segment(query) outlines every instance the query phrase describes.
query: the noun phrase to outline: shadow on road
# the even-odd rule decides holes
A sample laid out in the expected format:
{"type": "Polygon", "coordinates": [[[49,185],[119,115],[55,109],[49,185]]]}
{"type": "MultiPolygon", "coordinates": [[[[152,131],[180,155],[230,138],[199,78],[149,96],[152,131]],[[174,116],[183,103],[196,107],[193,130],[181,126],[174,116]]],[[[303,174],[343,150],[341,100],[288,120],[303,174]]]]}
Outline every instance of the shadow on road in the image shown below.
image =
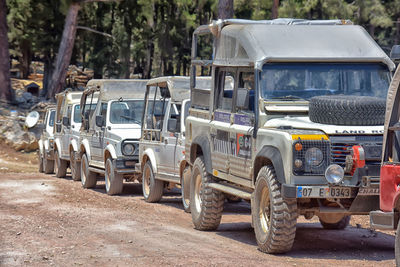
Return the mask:
{"type": "MultiPolygon", "coordinates": [[[[328,259],[345,260],[363,260],[374,261],[393,260],[395,256],[394,253],[394,236],[380,232],[376,232],[369,229],[352,227],[350,226],[343,230],[324,230],[319,223],[298,223],[297,226],[296,236],[292,250],[288,253],[276,256],[299,258],[328,259]]],[[[216,233],[221,236],[228,238],[247,244],[257,246],[253,229],[250,223],[222,223],[219,227],[216,233]]]]}

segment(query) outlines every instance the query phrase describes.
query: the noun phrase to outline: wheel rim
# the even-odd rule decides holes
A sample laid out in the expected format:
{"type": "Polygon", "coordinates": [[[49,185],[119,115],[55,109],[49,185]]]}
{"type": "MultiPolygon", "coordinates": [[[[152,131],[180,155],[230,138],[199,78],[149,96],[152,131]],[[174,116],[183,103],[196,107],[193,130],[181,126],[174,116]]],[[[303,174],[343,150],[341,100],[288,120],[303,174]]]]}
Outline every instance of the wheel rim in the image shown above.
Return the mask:
{"type": "Polygon", "coordinates": [[[267,187],[263,187],[261,195],[260,204],[259,216],[261,227],[264,233],[268,233],[270,229],[270,228],[271,208],[269,195],[269,191],[267,187]]]}
{"type": "Polygon", "coordinates": [[[149,195],[150,187],[150,168],[146,166],[144,172],[144,178],[142,182],[143,182],[144,190],[144,192],[143,192],[146,197],[149,195]]]}
{"type": "Polygon", "coordinates": [[[191,189],[184,185],[188,182],[187,180],[189,179],[185,179],[187,174],[185,171],[183,174],[181,185],[181,191],[183,203],[187,208],[189,206],[190,200],[189,195],[190,197],[190,193],[189,190],[191,189]]]}
{"type": "Polygon", "coordinates": [[[110,164],[107,163],[106,166],[105,182],[105,184],[107,193],[108,192],[110,188],[110,180],[111,168],[110,164]]]}
{"type": "Polygon", "coordinates": [[[82,176],[81,179],[82,185],[85,185],[86,181],[86,157],[82,157],[81,175],[82,176]]]}
{"type": "Polygon", "coordinates": [[[200,214],[201,210],[201,206],[202,202],[201,197],[201,187],[202,185],[201,176],[199,172],[195,177],[195,186],[194,195],[195,207],[198,213],[199,212],[200,214]]]}

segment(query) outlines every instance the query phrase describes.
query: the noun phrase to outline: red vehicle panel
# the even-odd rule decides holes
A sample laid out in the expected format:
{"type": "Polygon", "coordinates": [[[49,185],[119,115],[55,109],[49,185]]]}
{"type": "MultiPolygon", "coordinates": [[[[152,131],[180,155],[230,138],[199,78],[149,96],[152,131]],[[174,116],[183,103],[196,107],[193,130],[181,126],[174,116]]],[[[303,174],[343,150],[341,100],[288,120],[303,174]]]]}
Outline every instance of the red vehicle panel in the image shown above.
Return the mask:
{"type": "Polygon", "coordinates": [[[385,164],[381,166],[380,187],[380,207],[382,211],[391,212],[397,200],[400,195],[400,165],[392,164],[385,164]]]}

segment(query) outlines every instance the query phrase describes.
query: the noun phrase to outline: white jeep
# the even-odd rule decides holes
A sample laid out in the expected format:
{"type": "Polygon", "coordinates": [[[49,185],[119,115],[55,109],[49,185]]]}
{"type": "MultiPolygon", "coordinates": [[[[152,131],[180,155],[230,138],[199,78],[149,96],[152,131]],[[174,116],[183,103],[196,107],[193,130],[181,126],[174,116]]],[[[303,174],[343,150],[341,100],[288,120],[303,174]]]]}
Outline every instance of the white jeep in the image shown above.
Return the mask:
{"type": "Polygon", "coordinates": [[[80,105],[80,99],[82,95],[82,92],[72,92],[67,90],[67,91],[60,93],[56,95],[56,102],[57,100],[55,118],[56,118],[54,130],[54,159],[55,161],[54,170],[57,177],[66,177],[67,168],[70,167],[71,171],[72,179],[76,181],[80,180],[80,175],[79,166],[75,159],[75,154],[78,150],[79,130],[81,126],[80,105]]]}
{"type": "Polygon", "coordinates": [[[139,177],[135,170],[135,166],[138,161],[139,141],[141,134],[141,122],[144,104],[144,98],[147,80],[117,80],[90,80],[83,94],[81,101],[81,106],[82,126],[80,132],[79,151],[79,155],[81,166],[81,180],[83,188],[92,188],[96,185],[98,175],[105,175],[105,186],[107,194],[112,195],[121,193],[123,189],[123,179],[133,181],[139,177]]]}
{"type": "Polygon", "coordinates": [[[39,141],[38,142],[39,149],[38,153],[39,163],[39,172],[43,172],[47,174],[50,174],[54,172],[54,156],[53,151],[54,139],[53,132],[55,116],[55,107],[51,107],[46,110],[44,122],[44,128],[39,141]]]}

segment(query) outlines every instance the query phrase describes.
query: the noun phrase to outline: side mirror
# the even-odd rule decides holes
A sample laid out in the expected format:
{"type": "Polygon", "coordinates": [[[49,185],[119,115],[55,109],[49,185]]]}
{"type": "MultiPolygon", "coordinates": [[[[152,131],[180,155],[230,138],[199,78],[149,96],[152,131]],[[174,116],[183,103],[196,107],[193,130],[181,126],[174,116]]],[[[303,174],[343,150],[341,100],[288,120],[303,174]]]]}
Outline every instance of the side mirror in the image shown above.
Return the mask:
{"type": "Polygon", "coordinates": [[[66,127],[69,127],[70,126],[70,122],[68,117],[63,117],[62,120],[62,125],[66,127]]]}
{"type": "Polygon", "coordinates": [[[177,130],[177,119],[174,119],[170,118],[169,120],[168,118],[168,122],[167,131],[170,132],[176,132],[177,130]]]}
{"type": "Polygon", "coordinates": [[[395,62],[399,62],[400,60],[400,45],[394,45],[391,50],[390,54],[390,58],[395,62]]]}
{"type": "Polygon", "coordinates": [[[102,127],[104,126],[104,122],[103,117],[104,116],[98,115],[96,117],[96,126],[98,127],[102,127]]]}

